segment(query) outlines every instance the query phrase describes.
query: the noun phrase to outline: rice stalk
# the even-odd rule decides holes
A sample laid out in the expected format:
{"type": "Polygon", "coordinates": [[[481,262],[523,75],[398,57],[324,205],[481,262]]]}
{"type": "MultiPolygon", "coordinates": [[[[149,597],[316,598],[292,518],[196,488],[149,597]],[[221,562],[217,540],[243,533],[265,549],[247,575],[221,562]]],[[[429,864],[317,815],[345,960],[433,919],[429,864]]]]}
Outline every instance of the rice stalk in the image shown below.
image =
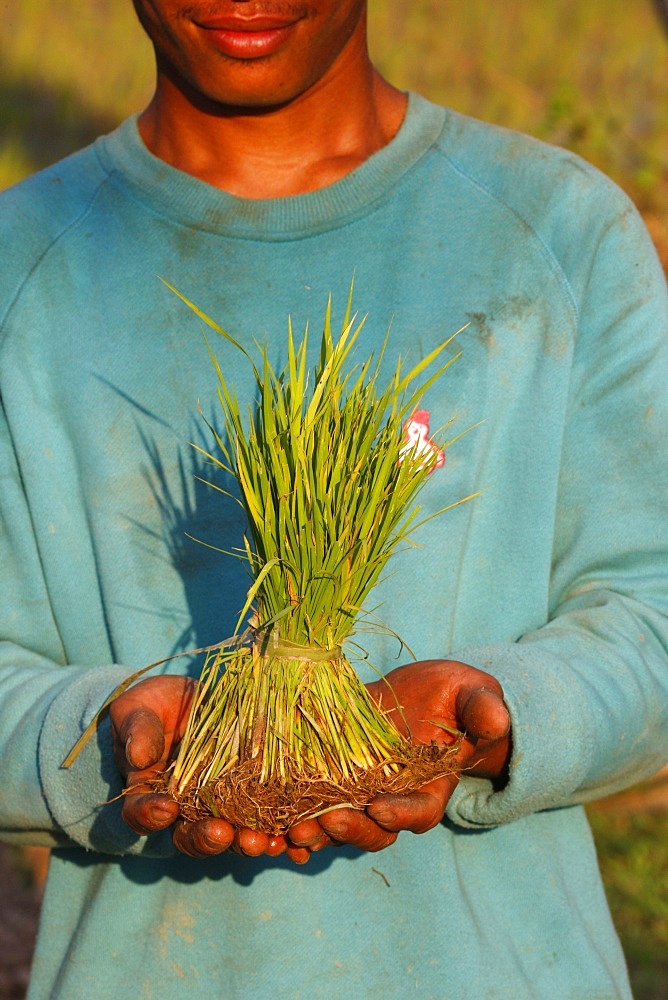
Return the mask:
{"type": "Polygon", "coordinates": [[[312,372],[306,364],[309,329],[298,342],[289,322],[285,368],[274,370],[265,347],[258,347],[258,360],[178,291],[172,289],[203,321],[246,356],[254,376],[256,397],[245,414],[210,345],[222,418],[221,432],[209,425],[216,447],[203,455],[236,479],[249,526],[242,551],[254,578],[238,620],[234,645],[208,654],[185,733],[165,781],[185,817],[224,816],[233,824],[279,833],[303,817],[316,815],[340,802],[362,809],[379,791],[406,791],[450,770],[457,744],[420,747],[400,733],[389,714],[378,709],[344,652],[364,615],[367,600],[392,555],[421,523],[418,496],[446,443],[437,441],[429,454],[407,444],[404,428],[425,393],[460,355],[445,356],[452,336],[407,371],[400,357],[386,385],[379,385],[387,338],[377,358],[351,363],[365,320],[351,313],[352,287],[342,327],[334,338],[329,298],[317,363],[312,372]]]}

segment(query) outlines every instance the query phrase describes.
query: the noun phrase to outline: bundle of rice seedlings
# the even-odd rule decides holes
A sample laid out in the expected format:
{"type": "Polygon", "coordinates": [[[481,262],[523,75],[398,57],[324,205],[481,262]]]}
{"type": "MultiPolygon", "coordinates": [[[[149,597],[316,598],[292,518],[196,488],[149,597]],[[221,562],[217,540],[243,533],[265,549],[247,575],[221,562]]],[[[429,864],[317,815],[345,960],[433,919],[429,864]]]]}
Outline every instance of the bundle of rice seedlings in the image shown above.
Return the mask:
{"type": "Polygon", "coordinates": [[[242,553],[254,578],[233,639],[207,656],[178,754],[164,778],[163,788],[179,802],[181,814],[192,820],[208,816],[223,817],[238,828],[247,827],[273,834],[282,833],[298,821],[342,804],[362,809],[380,792],[405,792],[452,770],[458,735],[444,732],[444,744],[416,745],[372,699],[347,657],[357,623],[365,618],[366,601],[391,556],[421,522],[416,498],[449,441],[424,449],[424,442],[409,440],[404,429],[424,393],[459,355],[441,360],[449,339],[405,373],[399,359],[388,384],[378,387],[387,337],[379,357],[353,365],[349,358],[365,322],[352,315],[350,296],[341,332],[334,339],[331,324],[331,299],[326,311],[318,364],[313,371],[307,369],[308,326],[299,344],[288,322],[287,363],[282,371],[273,370],[266,348],[258,348],[258,364],[239,343],[177,291],[202,320],[244,354],[253,370],[257,395],[245,419],[235,393],[209,346],[218,381],[218,396],[223,418],[220,434],[210,426],[217,449],[202,454],[236,479],[249,526],[242,553]]]}

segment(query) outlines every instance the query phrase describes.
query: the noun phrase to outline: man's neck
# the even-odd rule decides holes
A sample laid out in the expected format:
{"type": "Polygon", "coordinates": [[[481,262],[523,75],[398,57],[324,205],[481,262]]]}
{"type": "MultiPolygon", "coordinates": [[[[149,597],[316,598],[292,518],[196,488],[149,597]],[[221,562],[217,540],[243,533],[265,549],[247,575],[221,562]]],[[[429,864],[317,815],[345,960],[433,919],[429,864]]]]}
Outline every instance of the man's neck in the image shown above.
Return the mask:
{"type": "Polygon", "coordinates": [[[368,62],[353,85],[345,77],[345,66],[290,103],[277,108],[256,110],[204,108],[193,101],[165,75],[160,74],[155,96],[139,121],[140,134],[150,151],[173,166],[237,196],[254,199],[289,196],[319,189],[344,177],[391,140],[399,128],[405,112],[406,96],[387,83],[368,62]]]}

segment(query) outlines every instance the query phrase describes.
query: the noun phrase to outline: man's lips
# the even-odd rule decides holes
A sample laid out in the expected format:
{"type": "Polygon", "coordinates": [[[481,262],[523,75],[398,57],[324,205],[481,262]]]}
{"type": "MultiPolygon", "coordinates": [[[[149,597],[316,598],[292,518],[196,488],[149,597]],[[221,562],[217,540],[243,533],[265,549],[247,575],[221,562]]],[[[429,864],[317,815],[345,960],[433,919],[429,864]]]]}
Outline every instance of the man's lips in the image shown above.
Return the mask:
{"type": "Polygon", "coordinates": [[[260,58],[272,54],[283,46],[293,32],[300,18],[285,20],[275,17],[258,16],[253,18],[212,18],[197,22],[200,29],[205,32],[208,39],[223,54],[236,58],[247,59],[260,58]]]}

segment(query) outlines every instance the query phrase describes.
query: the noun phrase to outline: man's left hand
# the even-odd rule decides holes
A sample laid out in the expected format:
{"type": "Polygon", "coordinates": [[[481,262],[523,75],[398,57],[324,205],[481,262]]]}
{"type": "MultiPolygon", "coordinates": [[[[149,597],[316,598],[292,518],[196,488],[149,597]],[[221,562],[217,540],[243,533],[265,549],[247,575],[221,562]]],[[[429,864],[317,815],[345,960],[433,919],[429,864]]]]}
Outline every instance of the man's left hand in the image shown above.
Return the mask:
{"type": "Polygon", "coordinates": [[[350,844],[366,851],[378,851],[392,844],[402,830],[422,833],[436,826],[443,818],[447,804],[462,771],[500,783],[504,781],[511,751],[510,719],[500,684],[490,675],[459,661],[427,660],[402,666],[369,686],[372,696],[392,715],[397,726],[418,743],[445,743],[453,741],[444,726],[464,733],[461,745],[453,762],[453,773],[430,782],[414,792],[400,795],[388,794],[377,796],[363,812],[347,808],[330,811],[317,819],[304,821],[291,829],[288,835],[289,842],[313,852],[332,844],[350,844]]]}

